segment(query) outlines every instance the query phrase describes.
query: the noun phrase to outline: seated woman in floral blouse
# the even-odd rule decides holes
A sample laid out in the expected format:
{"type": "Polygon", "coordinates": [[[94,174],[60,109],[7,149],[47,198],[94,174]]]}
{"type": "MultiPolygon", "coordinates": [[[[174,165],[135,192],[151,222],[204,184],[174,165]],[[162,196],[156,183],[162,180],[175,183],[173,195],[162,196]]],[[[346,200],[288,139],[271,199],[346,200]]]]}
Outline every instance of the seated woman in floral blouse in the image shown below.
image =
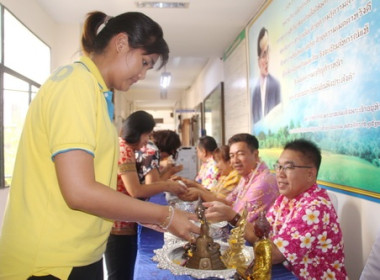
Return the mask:
{"type": "Polygon", "coordinates": [[[236,186],[239,182],[240,176],[237,171],[232,168],[230,161],[229,150],[229,146],[223,145],[214,150],[213,157],[220,172],[220,176],[218,181],[216,185],[209,190],[200,184],[194,181],[183,178],[180,179],[189,187],[188,192],[180,196],[181,199],[187,201],[192,201],[196,200],[200,197],[204,201],[212,201],[219,200],[224,202],[227,196],[236,186]]]}
{"type": "Polygon", "coordinates": [[[200,138],[199,137],[197,148],[197,155],[201,162],[201,166],[199,171],[195,179],[196,182],[202,185],[207,189],[210,189],[216,185],[220,176],[220,172],[213,157],[213,153],[217,147],[217,144],[214,138],[210,136],[205,136],[200,138]]]}

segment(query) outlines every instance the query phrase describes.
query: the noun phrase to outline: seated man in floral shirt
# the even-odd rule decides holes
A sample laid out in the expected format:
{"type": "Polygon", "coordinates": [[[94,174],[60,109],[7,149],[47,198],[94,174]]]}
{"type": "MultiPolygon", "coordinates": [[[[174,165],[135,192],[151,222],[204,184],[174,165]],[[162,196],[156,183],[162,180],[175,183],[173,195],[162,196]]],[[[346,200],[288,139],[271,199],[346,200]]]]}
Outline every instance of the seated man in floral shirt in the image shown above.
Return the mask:
{"type": "MultiPolygon", "coordinates": [[[[276,176],[280,194],[267,214],[267,218],[272,227],[270,237],[273,243],[272,250],[272,264],[282,263],[300,279],[348,279],[344,263],[344,250],[342,234],[335,210],[326,191],[317,186],[316,180],[321,161],[321,154],[319,148],[313,143],[303,139],[299,139],[286,144],[283,151],[275,165],[276,176]]],[[[246,231],[247,240],[254,243],[257,238],[252,231],[246,231]]]]}
{"type": "Polygon", "coordinates": [[[232,136],[228,142],[230,149],[229,153],[232,167],[237,171],[241,178],[238,184],[226,198],[225,203],[218,201],[205,202],[204,205],[207,208],[206,213],[207,220],[213,222],[228,221],[231,225],[235,226],[245,208],[248,211],[247,220],[249,224],[255,221],[261,211],[267,211],[279,194],[275,176],[270,171],[265,162],[261,161],[259,155],[259,143],[256,137],[247,133],[240,133],[232,136]]]}

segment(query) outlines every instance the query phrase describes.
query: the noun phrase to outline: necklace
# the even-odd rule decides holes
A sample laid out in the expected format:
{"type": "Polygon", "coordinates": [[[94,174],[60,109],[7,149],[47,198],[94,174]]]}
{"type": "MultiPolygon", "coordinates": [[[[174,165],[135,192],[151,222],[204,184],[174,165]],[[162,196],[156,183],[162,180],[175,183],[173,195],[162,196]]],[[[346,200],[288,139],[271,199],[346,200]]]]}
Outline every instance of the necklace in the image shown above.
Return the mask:
{"type": "MultiPolygon", "coordinates": [[[[250,177],[249,178],[248,182],[245,182],[240,193],[238,194],[238,198],[240,201],[244,201],[244,198],[248,190],[252,184],[251,183],[254,179],[256,176],[257,171],[261,165],[262,162],[260,161],[257,165],[252,174],[248,176],[250,177]]],[[[245,202],[244,204],[246,204],[245,202]]]]}

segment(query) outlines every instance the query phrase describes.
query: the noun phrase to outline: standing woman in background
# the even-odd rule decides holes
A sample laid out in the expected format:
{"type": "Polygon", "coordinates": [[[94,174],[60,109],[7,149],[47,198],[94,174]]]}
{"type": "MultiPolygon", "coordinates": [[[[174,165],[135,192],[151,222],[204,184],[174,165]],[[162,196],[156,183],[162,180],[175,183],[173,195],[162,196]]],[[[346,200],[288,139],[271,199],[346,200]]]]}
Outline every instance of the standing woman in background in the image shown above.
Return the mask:
{"type": "Polygon", "coordinates": [[[209,190],[205,188],[200,184],[194,181],[183,178],[180,179],[188,186],[188,191],[182,195],[179,196],[181,200],[190,201],[195,201],[200,197],[205,202],[218,200],[223,202],[228,203],[225,199],[234,189],[238,184],[240,180],[240,176],[236,170],[232,168],[230,160],[229,150],[229,146],[223,145],[214,150],[213,156],[214,159],[220,172],[220,176],[217,184],[209,190]]]}
{"type": "Polygon", "coordinates": [[[218,181],[220,174],[219,170],[213,157],[213,153],[217,147],[217,144],[214,138],[210,136],[206,136],[199,138],[197,148],[197,156],[201,162],[201,166],[199,171],[195,179],[196,182],[202,185],[207,189],[210,189],[216,185],[218,181]]]}
{"type": "Polygon", "coordinates": [[[177,133],[171,130],[157,130],[152,132],[151,136],[146,145],[139,150],[135,152],[136,159],[140,182],[143,182],[147,184],[160,180],[164,180],[168,179],[173,175],[183,169],[183,165],[175,165],[174,161],[176,160],[181,143],[179,136],[177,133]]]}
{"type": "MultiPolygon", "coordinates": [[[[170,180],[164,180],[151,182],[144,184],[142,175],[151,168],[151,163],[143,166],[136,164],[135,152],[139,151],[142,147],[146,145],[155,125],[154,119],[152,115],[144,111],[135,111],[124,122],[121,131],[119,139],[120,152],[118,164],[119,168],[117,179],[117,190],[122,193],[137,198],[144,199],[165,191],[178,195],[185,193],[188,189],[177,182],[170,180]]],[[[134,269],[137,250],[137,224],[132,222],[116,220],[112,228],[105,253],[108,276],[108,280],[124,280],[133,279],[134,269]]]]}
{"type": "Polygon", "coordinates": [[[159,174],[161,179],[167,179],[176,173],[181,171],[183,169],[183,165],[176,165],[175,161],[178,155],[178,150],[181,146],[180,136],[173,130],[157,130],[152,133],[152,139],[154,143],[157,147],[160,153],[160,165],[159,174]]]}
{"type": "Polygon", "coordinates": [[[125,92],[132,84],[145,77],[146,72],[161,58],[161,67],[167,63],[169,51],[160,26],[143,14],[134,12],[122,14],[112,18],[101,12],[93,12],[87,16],[82,37],[82,48],[85,56],[75,63],[59,68],[44,84],[30,105],[20,140],[0,242],[0,279],[12,280],[27,279],[47,279],[94,280],[103,279],[102,257],[114,219],[154,224],[190,241],[192,232],[200,231],[190,220],[195,217],[166,206],[157,205],[132,198],[116,191],[117,165],[119,150],[116,129],[110,118],[113,112],[111,88],[125,92]]]}

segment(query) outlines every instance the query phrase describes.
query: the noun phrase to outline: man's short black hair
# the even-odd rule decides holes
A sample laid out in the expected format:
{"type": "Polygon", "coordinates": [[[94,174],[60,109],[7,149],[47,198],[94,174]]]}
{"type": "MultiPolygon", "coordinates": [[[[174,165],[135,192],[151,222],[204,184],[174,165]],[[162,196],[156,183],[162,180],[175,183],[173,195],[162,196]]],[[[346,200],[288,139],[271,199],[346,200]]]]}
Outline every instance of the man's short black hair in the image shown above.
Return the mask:
{"type": "Polygon", "coordinates": [[[285,144],[284,149],[285,150],[290,150],[299,152],[303,154],[317,169],[318,172],[320,167],[321,161],[321,153],[320,149],[316,144],[311,141],[304,139],[300,138],[302,139],[297,139],[289,142],[285,144]]]}
{"type": "Polygon", "coordinates": [[[213,137],[209,136],[203,136],[198,139],[198,147],[202,148],[203,149],[208,152],[215,152],[213,151],[217,148],[217,144],[216,141],[213,137]]]}
{"type": "Polygon", "coordinates": [[[259,143],[256,137],[253,135],[246,133],[239,133],[241,134],[236,134],[231,137],[228,141],[228,145],[230,146],[235,143],[240,142],[245,142],[251,151],[258,150],[259,148],[259,143]]]}

